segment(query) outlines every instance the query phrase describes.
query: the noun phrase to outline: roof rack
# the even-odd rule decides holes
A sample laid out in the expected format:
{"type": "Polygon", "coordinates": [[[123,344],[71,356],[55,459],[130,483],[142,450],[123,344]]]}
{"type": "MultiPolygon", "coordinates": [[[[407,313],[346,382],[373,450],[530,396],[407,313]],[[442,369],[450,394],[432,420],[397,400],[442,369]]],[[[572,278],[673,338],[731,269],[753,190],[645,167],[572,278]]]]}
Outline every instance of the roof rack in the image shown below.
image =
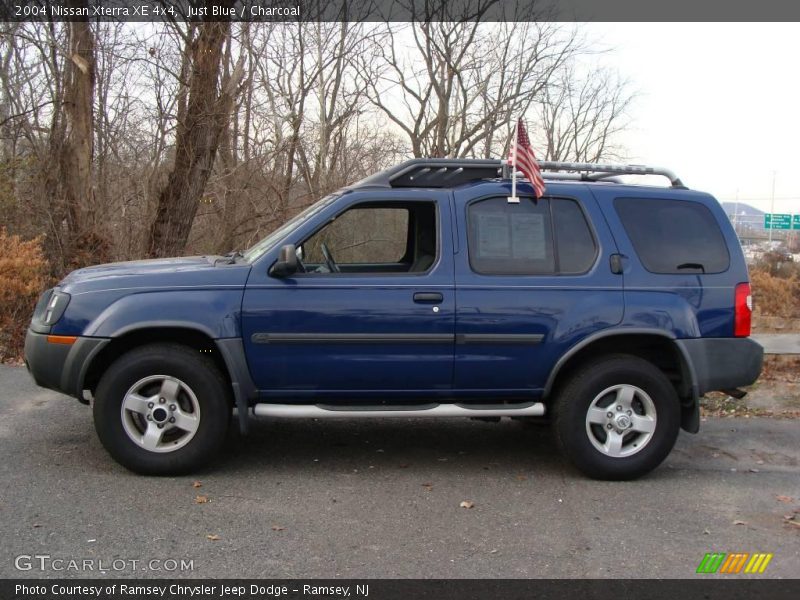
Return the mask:
{"type": "Polygon", "coordinates": [[[581,180],[588,181],[595,181],[609,179],[619,175],[656,175],[666,177],[670,182],[672,187],[685,188],[684,184],[674,172],[666,168],[641,165],[620,165],[593,163],[561,162],[551,161],[539,161],[540,166],[543,171],[562,172],[571,172],[579,175],[581,180]]]}
{"type": "Polygon", "coordinates": [[[410,160],[370,176],[358,182],[354,186],[369,185],[377,185],[389,187],[423,187],[442,188],[453,187],[469,181],[502,177],[504,161],[496,159],[431,159],[419,158],[410,160]]]}
{"type": "MultiPolygon", "coordinates": [[[[415,187],[446,188],[481,179],[510,178],[510,169],[506,160],[496,159],[459,159],[417,158],[405,162],[370,176],[356,183],[351,187],[359,187],[369,185],[387,187],[415,187]]],[[[540,161],[544,179],[584,181],[612,181],[619,182],[618,175],[656,175],[666,177],[673,187],[684,188],[682,181],[669,169],[639,165],[621,165],[590,163],[540,161]]]]}

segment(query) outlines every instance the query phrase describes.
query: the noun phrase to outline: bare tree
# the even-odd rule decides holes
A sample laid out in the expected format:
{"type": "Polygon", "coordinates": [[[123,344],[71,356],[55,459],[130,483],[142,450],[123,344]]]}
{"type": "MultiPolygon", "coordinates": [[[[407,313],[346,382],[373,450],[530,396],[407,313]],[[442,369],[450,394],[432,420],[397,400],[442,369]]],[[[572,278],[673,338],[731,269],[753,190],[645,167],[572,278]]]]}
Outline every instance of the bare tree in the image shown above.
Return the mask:
{"type": "MultiPolygon", "coordinates": [[[[446,12],[463,5],[477,15],[498,0],[466,0],[462,3],[439,4],[434,18],[408,24],[359,22],[243,23],[173,22],[142,24],[29,22],[0,24],[0,224],[27,237],[46,232],[44,244],[55,275],[81,262],[228,250],[244,247],[323,195],[409,156],[489,157],[501,155],[507,147],[513,122],[521,115],[527,117],[532,138],[548,149],[546,158],[598,160],[618,155],[618,132],[627,124],[628,90],[612,71],[586,72],[583,59],[588,47],[575,27],[535,21],[535,11],[493,24],[446,12]]],[[[426,0],[407,0],[426,10],[426,0]]]]}
{"type": "Polygon", "coordinates": [[[562,161],[595,162],[612,158],[619,158],[620,150],[615,144],[618,135],[628,124],[628,110],[634,97],[629,85],[610,69],[596,68],[580,77],[572,68],[563,70],[558,81],[546,89],[536,111],[539,121],[538,137],[546,149],[546,160],[562,161]]]}
{"type": "Polygon", "coordinates": [[[159,195],[155,218],[151,227],[148,246],[148,255],[156,257],[180,254],[185,248],[197,209],[213,166],[222,132],[227,124],[243,69],[241,59],[233,75],[220,82],[220,70],[223,46],[230,33],[230,22],[205,22],[199,25],[196,39],[187,38],[187,52],[191,53],[191,69],[185,115],[178,119],[176,135],[174,164],[166,186],[159,195]]]}
{"type": "MultiPolygon", "coordinates": [[[[93,117],[95,82],[95,41],[91,25],[87,17],[69,23],[69,52],[64,69],[64,142],[61,148],[59,164],[68,229],[81,235],[92,225],[93,193],[92,163],[94,143],[93,117]]],[[[88,0],[74,0],[74,6],[88,8],[88,0]]]]}
{"type": "Polygon", "coordinates": [[[361,70],[366,73],[370,101],[392,121],[407,136],[413,156],[469,157],[490,155],[506,144],[509,122],[526,112],[549,83],[556,72],[580,50],[580,43],[573,31],[551,23],[513,22],[491,24],[474,21],[434,21],[411,24],[402,36],[392,27],[387,28],[386,39],[380,46],[381,59],[376,78],[374,62],[361,70]],[[412,38],[410,44],[403,44],[403,36],[412,38]]]}

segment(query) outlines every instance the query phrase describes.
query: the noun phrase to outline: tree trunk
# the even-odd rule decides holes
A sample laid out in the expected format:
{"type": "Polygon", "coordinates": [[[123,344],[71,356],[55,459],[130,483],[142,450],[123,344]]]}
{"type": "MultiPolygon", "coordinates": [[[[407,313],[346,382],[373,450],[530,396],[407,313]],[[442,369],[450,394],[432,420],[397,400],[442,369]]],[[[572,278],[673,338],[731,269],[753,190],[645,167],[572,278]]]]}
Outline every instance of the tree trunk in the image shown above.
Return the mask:
{"type": "Polygon", "coordinates": [[[218,92],[223,45],[230,32],[230,22],[205,22],[198,26],[199,33],[191,48],[191,72],[185,118],[177,124],[174,165],[165,188],[159,194],[155,218],[150,231],[148,243],[148,256],[161,257],[178,255],[184,252],[197,209],[213,167],[222,131],[226,127],[242,68],[239,63],[230,79],[222,82],[222,89],[218,92]]]}
{"type": "MultiPolygon", "coordinates": [[[[89,19],[85,19],[68,23],[68,54],[64,62],[62,118],[63,139],[57,131],[51,147],[57,159],[63,213],[67,228],[64,247],[66,265],[70,267],[81,266],[96,259],[95,252],[102,244],[102,239],[95,233],[92,173],[94,130],[93,105],[94,101],[96,69],[94,36],[89,19]]],[[[71,5],[77,7],[88,7],[88,0],[72,0],[71,5]]]]}

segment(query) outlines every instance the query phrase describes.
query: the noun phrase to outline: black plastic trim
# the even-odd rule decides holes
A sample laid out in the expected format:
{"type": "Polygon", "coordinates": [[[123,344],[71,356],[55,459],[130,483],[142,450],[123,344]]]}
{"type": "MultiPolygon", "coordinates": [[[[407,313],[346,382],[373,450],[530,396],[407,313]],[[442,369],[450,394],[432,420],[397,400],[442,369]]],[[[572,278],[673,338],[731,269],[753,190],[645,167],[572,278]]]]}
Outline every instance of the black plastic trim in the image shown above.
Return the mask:
{"type": "Polygon", "coordinates": [[[25,341],[25,361],[29,371],[37,385],[75,397],[84,404],[88,403],[83,397],[83,384],[86,371],[92,359],[110,340],[106,338],[80,337],[71,345],[50,343],[46,340],[48,336],[29,329],[25,341]]]}
{"type": "Polygon", "coordinates": [[[676,340],[676,344],[685,352],[694,368],[699,395],[712,391],[738,388],[750,385],[758,379],[763,365],[763,347],[751,338],[699,338],[676,340]]]}
{"type": "Polygon", "coordinates": [[[416,344],[429,344],[454,343],[454,334],[427,334],[387,333],[372,334],[360,333],[353,334],[349,333],[273,333],[257,332],[250,337],[253,344],[305,344],[309,343],[348,344],[393,343],[416,344]]]}
{"type": "Polygon", "coordinates": [[[545,336],[542,334],[456,334],[456,343],[461,345],[466,344],[530,344],[534,345],[542,342],[545,336]]]}
{"type": "Polygon", "coordinates": [[[238,414],[240,433],[246,435],[249,429],[249,408],[251,400],[256,400],[258,395],[256,386],[252,379],[248,367],[243,343],[241,338],[227,338],[214,340],[220,352],[226,365],[231,382],[238,414]]]}

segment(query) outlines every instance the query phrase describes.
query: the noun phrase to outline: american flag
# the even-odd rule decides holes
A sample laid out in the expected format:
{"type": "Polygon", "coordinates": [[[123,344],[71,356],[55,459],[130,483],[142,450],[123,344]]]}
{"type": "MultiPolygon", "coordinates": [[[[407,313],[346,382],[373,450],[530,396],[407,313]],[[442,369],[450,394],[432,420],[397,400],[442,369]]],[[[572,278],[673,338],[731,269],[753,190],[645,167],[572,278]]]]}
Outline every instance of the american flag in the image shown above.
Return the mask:
{"type": "Polygon", "coordinates": [[[540,168],[530,144],[530,141],[522,119],[519,118],[516,131],[516,138],[512,143],[509,160],[513,168],[520,170],[523,174],[533,186],[536,198],[542,197],[545,192],[545,184],[541,174],[540,168]]]}

